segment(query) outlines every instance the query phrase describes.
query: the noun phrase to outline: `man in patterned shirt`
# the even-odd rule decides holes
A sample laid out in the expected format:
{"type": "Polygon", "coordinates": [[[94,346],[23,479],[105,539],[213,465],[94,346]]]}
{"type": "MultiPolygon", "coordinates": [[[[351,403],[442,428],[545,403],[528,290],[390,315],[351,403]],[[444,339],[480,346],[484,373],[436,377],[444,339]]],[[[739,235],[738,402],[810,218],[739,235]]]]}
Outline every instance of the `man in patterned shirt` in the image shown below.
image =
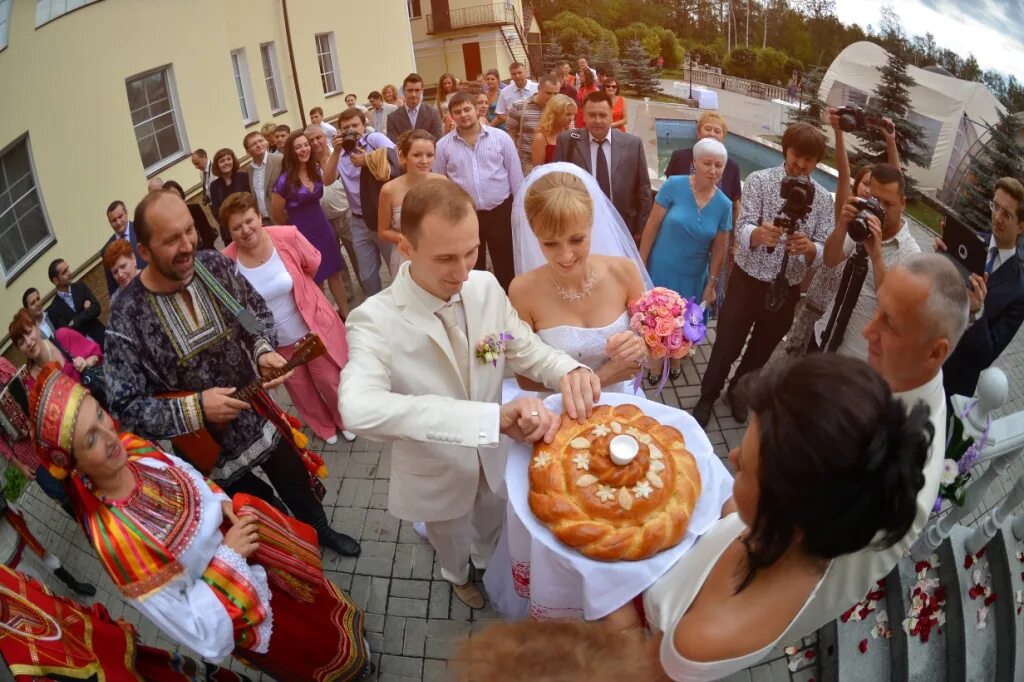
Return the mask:
{"type": "MultiPolygon", "coordinates": [[[[233,392],[285,366],[286,360],[274,350],[277,342],[272,315],[264,299],[238,271],[234,263],[213,250],[196,251],[197,234],[186,204],[175,193],[163,191],[149,194],[136,206],[134,223],[142,252],[150,264],[116,298],[111,313],[105,349],[108,390],[112,412],[126,429],[144,438],[163,440],[207,429],[220,446],[219,456],[209,476],[231,494],[245,492],[273,502],[275,490],[296,518],[316,528],[320,544],[344,555],[357,555],[361,549],[354,539],[330,529],[323,507],[313,494],[304,464],[274,425],[242,401],[231,396],[233,392]],[[260,466],[274,488],[255,476],[255,467],[260,466]],[[181,393],[178,397],[159,397],[168,391],[181,393]],[[209,281],[197,272],[202,269],[210,274],[209,281]]],[[[265,384],[269,388],[286,380],[287,374],[265,384]]]]}
{"type": "Polygon", "coordinates": [[[784,165],[752,173],[747,177],[743,190],[741,214],[736,234],[737,251],[727,287],[728,292],[718,320],[717,336],[701,386],[701,396],[692,414],[702,427],[709,421],[713,404],[724,387],[730,368],[746,344],[746,351],[731,381],[727,397],[733,417],[740,422],[746,421],[746,404],[734,390],[742,376],[763,366],[792,323],[796,304],[799,299],[799,286],[809,268],[821,266],[825,242],[835,223],[834,204],[829,191],[814,181],[815,193],[810,213],[798,223],[796,232],[788,234],[772,223],[785,201],[780,195],[782,181],[788,176],[809,176],[825,154],[825,139],[821,132],[807,123],[795,123],[787,128],[782,141],[784,165]],[[785,276],[784,303],[776,310],[768,310],[766,299],[781,268],[784,252],[789,254],[785,276]]]}

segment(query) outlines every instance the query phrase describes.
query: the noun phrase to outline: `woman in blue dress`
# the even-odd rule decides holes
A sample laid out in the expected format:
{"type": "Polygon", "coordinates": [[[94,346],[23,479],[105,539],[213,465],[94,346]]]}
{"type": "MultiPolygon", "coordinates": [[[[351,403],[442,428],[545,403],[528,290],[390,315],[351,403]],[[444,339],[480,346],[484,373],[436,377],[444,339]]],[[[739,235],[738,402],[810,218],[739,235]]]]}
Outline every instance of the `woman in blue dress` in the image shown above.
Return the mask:
{"type": "MultiPolygon", "coordinates": [[[[655,286],[666,287],[686,297],[705,303],[708,312],[716,301],[716,282],[721,274],[728,246],[728,236],[732,226],[732,203],[716,185],[723,175],[727,157],[726,147],[713,138],[704,138],[693,147],[693,174],[669,177],[658,193],[641,238],[640,251],[655,286]]],[[[679,378],[681,360],[672,360],[670,379],[679,378]]]]}
{"type": "Polygon", "coordinates": [[[321,254],[321,263],[313,278],[318,287],[326,281],[341,316],[343,320],[348,314],[347,293],[341,271],[345,267],[337,237],[320,204],[324,191],[321,168],[312,154],[308,140],[301,130],[290,135],[285,144],[282,172],[273,189],[271,212],[274,223],[278,225],[294,225],[299,231],[321,254]]]}

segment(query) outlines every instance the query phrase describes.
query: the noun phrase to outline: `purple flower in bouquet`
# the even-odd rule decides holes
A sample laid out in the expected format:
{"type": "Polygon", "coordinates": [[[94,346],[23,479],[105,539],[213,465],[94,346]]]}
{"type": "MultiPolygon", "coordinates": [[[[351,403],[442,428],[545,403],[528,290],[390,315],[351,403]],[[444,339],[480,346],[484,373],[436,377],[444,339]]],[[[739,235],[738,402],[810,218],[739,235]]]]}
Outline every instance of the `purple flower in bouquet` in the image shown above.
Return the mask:
{"type": "Polygon", "coordinates": [[[973,443],[966,451],[957,463],[958,467],[958,472],[962,475],[970,470],[977,460],[980,453],[980,448],[977,443],[973,443]]]}
{"type": "Polygon", "coordinates": [[[706,335],[706,327],[704,323],[704,312],[694,298],[691,298],[686,301],[685,309],[683,312],[683,333],[685,337],[690,343],[695,345],[703,341],[706,335]]]}

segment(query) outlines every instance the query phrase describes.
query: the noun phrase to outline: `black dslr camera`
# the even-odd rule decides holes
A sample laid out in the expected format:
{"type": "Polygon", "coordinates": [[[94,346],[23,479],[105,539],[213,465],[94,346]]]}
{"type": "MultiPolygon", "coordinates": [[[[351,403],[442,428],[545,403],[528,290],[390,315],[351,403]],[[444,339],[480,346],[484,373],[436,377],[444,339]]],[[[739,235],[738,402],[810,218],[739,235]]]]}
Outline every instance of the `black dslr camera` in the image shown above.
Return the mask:
{"type": "Polygon", "coordinates": [[[861,108],[856,106],[846,106],[836,110],[839,117],[839,125],[840,129],[847,133],[866,130],[869,126],[873,126],[886,129],[889,133],[893,133],[893,127],[880,118],[876,117],[870,116],[861,108]]]}
{"type": "Polygon", "coordinates": [[[775,217],[773,223],[778,227],[784,229],[787,234],[791,234],[796,230],[798,222],[807,216],[811,209],[815,194],[815,186],[808,176],[788,176],[783,179],[780,188],[780,197],[784,200],[784,204],[775,217]]]}
{"type": "Polygon", "coordinates": [[[361,134],[353,130],[347,130],[342,133],[342,137],[341,146],[344,151],[349,154],[355,151],[361,138],[361,134]]]}
{"type": "Polygon", "coordinates": [[[877,217],[880,222],[884,222],[886,212],[877,199],[873,197],[868,199],[856,198],[856,205],[859,210],[855,217],[847,224],[847,233],[852,240],[857,243],[863,243],[871,234],[867,221],[869,216],[873,215],[877,217]]]}

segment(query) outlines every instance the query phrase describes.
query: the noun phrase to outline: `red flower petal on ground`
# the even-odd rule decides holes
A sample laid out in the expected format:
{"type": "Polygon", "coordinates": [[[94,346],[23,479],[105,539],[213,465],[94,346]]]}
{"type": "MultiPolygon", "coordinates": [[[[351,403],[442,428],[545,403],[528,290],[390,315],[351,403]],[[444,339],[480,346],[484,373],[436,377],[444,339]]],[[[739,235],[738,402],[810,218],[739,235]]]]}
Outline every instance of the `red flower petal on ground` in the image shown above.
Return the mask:
{"type": "Polygon", "coordinates": [[[972,600],[977,598],[981,592],[980,588],[976,585],[969,588],[969,596],[972,600]]]}
{"type": "Polygon", "coordinates": [[[882,599],[885,595],[884,591],[880,590],[876,590],[878,591],[873,591],[868,594],[867,597],[868,600],[877,601],[882,599]]]}
{"type": "Polygon", "coordinates": [[[984,606],[988,606],[990,605],[996,600],[997,596],[994,592],[984,599],[984,606]]]}
{"type": "Polygon", "coordinates": [[[974,562],[974,557],[969,554],[965,556],[964,563],[964,569],[970,569],[974,562]]]}
{"type": "Polygon", "coordinates": [[[860,653],[865,654],[868,649],[868,639],[864,639],[859,642],[858,648],[860,653]]]}
{"type": "Polygon", "coordinates": [[[983,547],[975,553],[975,558],[980,558],[984,557],[986,549],[986,548],[983,547]]]}
{"type": "Polygon", "coordinates": [[[915,564],[915,574],[928,569],[931,568],[930,564],[926,561],[920,561],[915,564]]]}
{"type": "Polygon", "coordinates": [[[927,643],[929,638],[930,630],[932,628],[927,628],[921,632],[920,637],[922,643],[927,643]]]}
{"type": "Polygon", "coordinates": [[[940,586],[935,589],[934,594],[935,599],[939,602],[945,601],[946,597],[945,592],[945,588],[942,586],[940,586]]]}
{"type": "Polygon", "coordinates": [[[804,653],[805,658],[809,660],[813,660],[815,656],[815,654],[813,650],[808,649],[804,653]]]}

